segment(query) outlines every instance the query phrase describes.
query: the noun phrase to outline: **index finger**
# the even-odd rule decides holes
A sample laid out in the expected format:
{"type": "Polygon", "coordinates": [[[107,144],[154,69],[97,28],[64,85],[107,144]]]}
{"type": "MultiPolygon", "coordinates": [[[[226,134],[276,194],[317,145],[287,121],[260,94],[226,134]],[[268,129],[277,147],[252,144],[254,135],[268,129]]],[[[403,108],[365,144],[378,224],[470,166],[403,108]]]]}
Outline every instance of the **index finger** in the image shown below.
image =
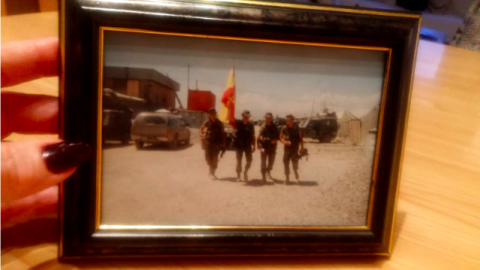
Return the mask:
{"type": "Polygon", "coordinates": [[[59,47],[57,38],[46,38],[42,39],[3,43],[1,49],[1,81],[2,87],[10,86],[31,80],[46,76],[54,76],[58,74],[59,47]]]}

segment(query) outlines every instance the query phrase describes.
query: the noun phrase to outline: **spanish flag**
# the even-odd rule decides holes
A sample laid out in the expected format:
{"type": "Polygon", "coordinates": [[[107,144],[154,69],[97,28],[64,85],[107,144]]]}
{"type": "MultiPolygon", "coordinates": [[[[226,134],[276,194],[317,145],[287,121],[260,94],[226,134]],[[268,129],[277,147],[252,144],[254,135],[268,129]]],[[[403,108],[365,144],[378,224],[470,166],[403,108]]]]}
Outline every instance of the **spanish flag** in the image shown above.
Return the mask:
{"type": "Polygon", "coordinates": [[[235,71],[233,66],[230,71],[229,76],[227,82],[226,89],[223,94],[221,101],[222,105],[218,118],[222,122],[230,124],[233,128],[237,128],[236,127],[234,119],[235,113],[235,71]]]}

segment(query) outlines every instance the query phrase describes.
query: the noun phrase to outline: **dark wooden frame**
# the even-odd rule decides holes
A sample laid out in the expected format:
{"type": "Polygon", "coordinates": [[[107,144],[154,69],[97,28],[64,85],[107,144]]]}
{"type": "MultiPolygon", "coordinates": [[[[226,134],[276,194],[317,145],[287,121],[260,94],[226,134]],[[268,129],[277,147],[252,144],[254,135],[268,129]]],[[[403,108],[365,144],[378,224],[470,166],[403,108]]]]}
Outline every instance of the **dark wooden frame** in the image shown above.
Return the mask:
{"type": "Polygon", "coordinates": [[[378,47],[387,48],[390,56],[385,69],[389,70],[384,89],[382,115],[379,122],[381,140],[376,149],[378,161],[375,172],[376,176],[372,193],[375,198],[371,206],[371,222],[367,229],[355,230],[332,227],[320,230],[307,227],[303,229],[275,228],[253,228],[143,230],[99,230],[96,223],[98,211],[95,199],[99,191],[97,176],[98,156],[80,166],[76,173],[60,187],[60,238],[59,255],[61,259],[94,258],[176,256],[216,256],[297,255],[389,255],[392,248],[393,227],[408,111],[417,43],[421,18],[418,14],[294,4],[283,2],[265,2],[244,0],[196,1],[169,0],[156,4],[143,1],[139,3],[131,2],[79,0],[63,0],[60,4],[61,78],[60,82],[61,136],[64,140],[88,142],[94,149],[101,149],[98,143],[98,108],[100,61],[102,54],[98,49],[101,42],[101,26],[146,31],[225,36],[247,39],[280,40],[297,43],[321,43],[330,46],[378,47]]]}

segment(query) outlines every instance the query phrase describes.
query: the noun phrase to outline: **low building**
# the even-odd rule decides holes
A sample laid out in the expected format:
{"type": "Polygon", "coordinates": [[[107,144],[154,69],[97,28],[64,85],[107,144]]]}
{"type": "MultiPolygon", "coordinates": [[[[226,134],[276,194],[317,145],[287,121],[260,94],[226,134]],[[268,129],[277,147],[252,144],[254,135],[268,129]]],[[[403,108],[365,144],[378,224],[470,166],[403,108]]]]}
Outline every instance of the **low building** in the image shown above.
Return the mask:
{"type": "Polygon", "coordinates": [[[140,98],[145,100],[147,109],[151,111],[164,108],[166,109],[175,107],[175,100],[180,87],[179,83],[153,69],[145,68],[119,67],[105,66],[103,73],[103,87],[112,89],[117,93],[133,97],[140,98]]]}
{"type": "Polygon", "coordinates": [[[191,111],[196,111],[207,112],[211,108],[215,108],[216,98],[215,93],[214,95],[211,91],[201,90],[195,90],[189,89],[188,92],[188,100],[187,109],[191,111]]]}

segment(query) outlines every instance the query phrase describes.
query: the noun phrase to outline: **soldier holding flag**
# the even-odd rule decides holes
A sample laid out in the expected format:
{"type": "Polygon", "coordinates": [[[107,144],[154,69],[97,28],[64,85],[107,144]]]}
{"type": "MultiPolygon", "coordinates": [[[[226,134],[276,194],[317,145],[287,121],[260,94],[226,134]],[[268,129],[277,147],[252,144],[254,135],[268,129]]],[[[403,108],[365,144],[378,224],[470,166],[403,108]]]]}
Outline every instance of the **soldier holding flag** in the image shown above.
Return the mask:
{"type": "Polygon", "coordinates": [[[240,180],[242,169],[242,161],[243,155],[245,153],[246,163],[243,176],[245,181],[248,181],[248,170],[250,169],[252,161],[252,154],[255,150],[255,134],[254,125],[250,121],[250,112],[246,109],[242,114],[242,121],[237,120],[235,121],[237,129],[236,134],[235,143],[237,164],[236,168],[237,176],[237,180],[240,180]]]}

